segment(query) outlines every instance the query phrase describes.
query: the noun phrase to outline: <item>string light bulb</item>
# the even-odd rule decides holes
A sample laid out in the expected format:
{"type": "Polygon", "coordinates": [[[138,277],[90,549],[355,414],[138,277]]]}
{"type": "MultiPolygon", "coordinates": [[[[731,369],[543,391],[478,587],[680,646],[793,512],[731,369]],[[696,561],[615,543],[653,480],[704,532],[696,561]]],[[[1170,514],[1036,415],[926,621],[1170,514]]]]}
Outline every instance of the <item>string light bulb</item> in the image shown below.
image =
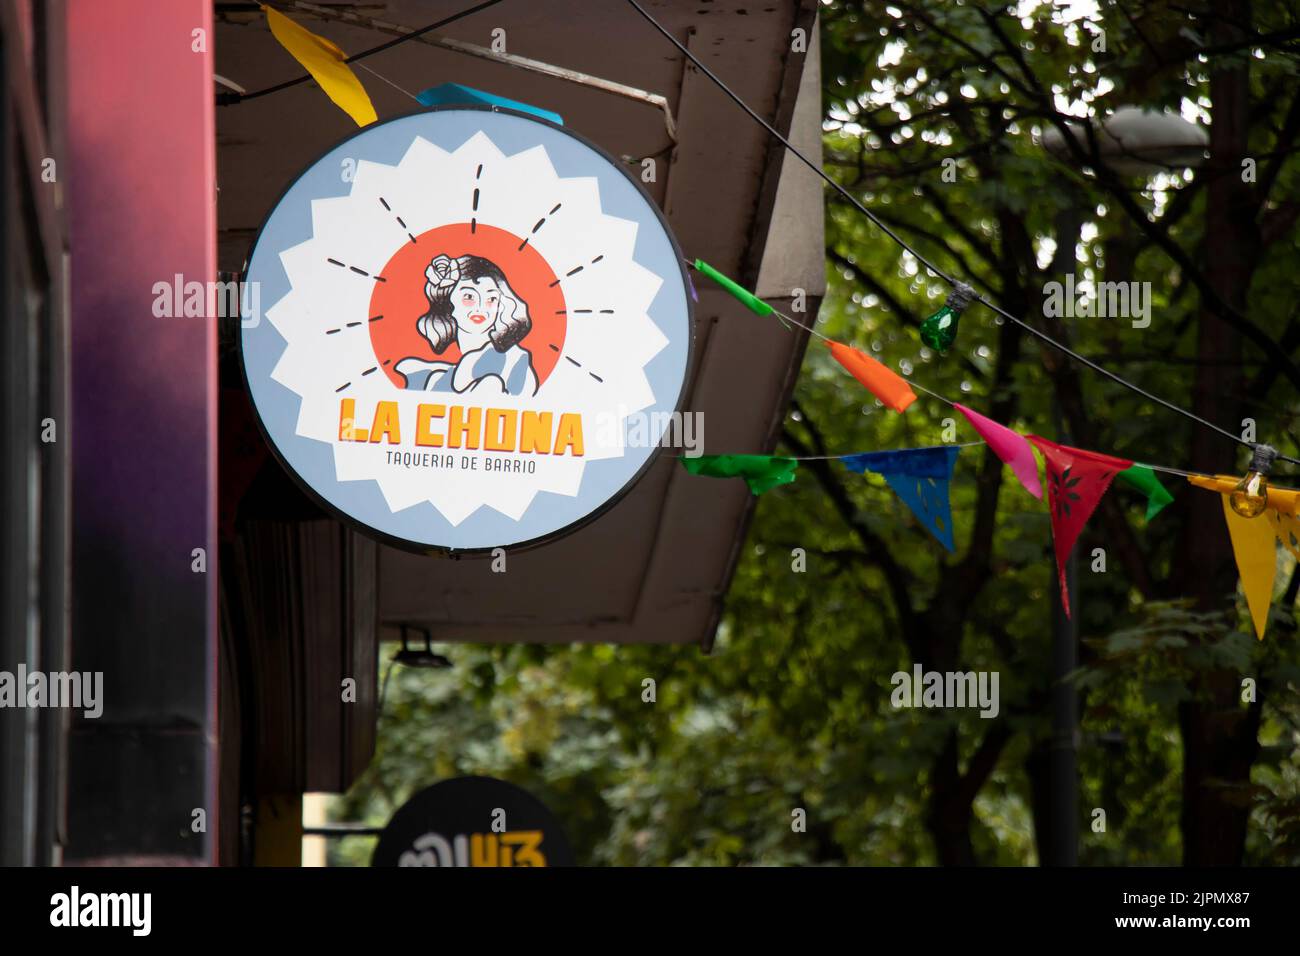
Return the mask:
{"type": "Polygon", "coordinates": [[[1263,513],[1267,506],[1268,481],[1267,476],[1278,453],[1274,448],[1265,444],[1257,444],[1247,473],[1236,486],[1229,496],[1229,505],[1234,512],[1242,517],[1253,518],[1263,513]]]}
{"type": "Polygon", "coordinates": [[[959,319],[963,311],[975,297],[975,292],[971,287],[963,283],[956,283],[947,298],[943,307],[923,321],[920,327],[920,337],[926,345],[940,352],[947,351],[955,340],[958,330],[959,319]]]}

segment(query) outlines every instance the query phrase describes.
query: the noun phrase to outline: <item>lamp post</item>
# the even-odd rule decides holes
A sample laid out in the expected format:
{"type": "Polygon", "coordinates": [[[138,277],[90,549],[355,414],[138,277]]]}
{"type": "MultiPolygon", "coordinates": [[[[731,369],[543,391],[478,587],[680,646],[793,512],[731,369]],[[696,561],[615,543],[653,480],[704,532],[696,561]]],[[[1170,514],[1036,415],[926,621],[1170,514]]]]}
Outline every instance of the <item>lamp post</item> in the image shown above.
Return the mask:
{"type": "MultiPolygon", "coordinates": [[[[1077,756],[1078,718],[1078,693],[1065,679],[1078,665],[1078,623],[1084,602],[1077,584],[1078,555],[1072,551],[1065,566],[1066,585],[1074,605],[1074,617],[1066,616],[1057,588],[1052,587],[1052,734],[1048,766],[1050,821],[1046,845],[1039,848],[1041,865],[1077,866],[1079,823],[1077,756]]],[[[1069,124],[1069,135],[1088,153],[1095,141],[1099,162],[1116,175],[1145,177],[1200,165],[1204,161],[1209,138],[1203,129],[1177,116],[1141,107],[1125,106],[1099,121],[1089,120],[1069,124]],[[1082,125],[1085,121],[1093,125],[1091,138],[1082,125]]],[[[1043,149],[1062,161],[1071,162],[1076,156],[1060,129],[1050,126],[1042,136],[1043,149]]],[[[1069,231],[1070,249],[1058,249],[1052,265],[1053,272],[1061,272],[1074,261],[1073,230],[1069,231]]],[[[1069,440],[1058,401],[1053,412],[1058,433],[1067,444],[1069,440]]],[[[1062,221],[1077,222],[1078,216],[1065,216],[1062,221]]]]}
{"type": "MultiPolygon", "coordinates": [[[[1066,558],[1064,569],[1065,584],[1074,606],[1074,616],[1067,615],[1059,586],[1049,585],[1052,628],[1052,676],[1051,693],[1052,733],[1048,752],[1047,769],[1049,817],[1045,845],[1039,846],[1040,866],[1077,866],[1079,827],[1077,758],[1078,694],[1065,678],[1077,667],[1078,619],[1083,604],[1077,585],[1077,545],[1066,558]]],[[[1056,280],[1063,280],[1075,261],[1074,245],[1082,224],[1079,203],[1073,202],[1058,216],[1056,225],[1058,244],[1050,268],[1056,280]]],[[[1066,444],[1073,443],[1058,400],[1053,400],[1053,421],[1058,440],[1066,444]]],[[[1063,316],[1061,323],[1068,334],[1067,322],[1063,316]]]]}

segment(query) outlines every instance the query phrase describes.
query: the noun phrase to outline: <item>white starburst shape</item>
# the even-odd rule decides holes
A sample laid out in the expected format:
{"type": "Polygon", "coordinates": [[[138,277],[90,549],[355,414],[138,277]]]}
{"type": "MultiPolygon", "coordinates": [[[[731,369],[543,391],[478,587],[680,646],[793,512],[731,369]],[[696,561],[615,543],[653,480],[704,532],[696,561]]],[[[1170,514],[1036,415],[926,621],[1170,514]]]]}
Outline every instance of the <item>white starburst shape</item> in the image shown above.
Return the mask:
{"type": "MultiPolygon", "coordinates": [[[[397,165],[361,161],[347,195],[311,202],[312,237],[279,255],[291,288],[265,315],[287,344],[271,377],[301,397],[296,434],[332,445],[338,481],[375,481],[393,513],[428,501],[454,526],[486,506],[519,521],[540,492],[577,496],[587,462],[624,456],[625,417],[655,404],[657,397],[645,373],[645,366],[668,342],[647,313],[664,280],[634,260],[637,223],[603,213],[596,177],[559,177],[543,145],[506,157],[485,132],[479,132],[450,153],[417,136],[397,165]],[[524,239],[543,258],[561,286],[567,308],[562,346],[550,373],[532,395],[431,392],[400,388],[390,379],[369,335],[370,301],[387,263],[402,247],[433,229],[472,222],[524,239]],[[481,411],[550,413],[552,422],[567,414],[581,416],[583,455],[476,451],[416,445],[418,406],[432,404],[481,411]],[[354,401],[357,428],[366,428],[379,402],[397,403],[400,441],[341,441],[340,410],[344,398],[354,401]],[[407,455],[455,455],[455,467],[422,464],[407,455]],[[483,469],[498,458],[510,463],[506,468],[483,469]]],[[[385,322],[415,322],[419,315],[383,316],[385,322]]]]}

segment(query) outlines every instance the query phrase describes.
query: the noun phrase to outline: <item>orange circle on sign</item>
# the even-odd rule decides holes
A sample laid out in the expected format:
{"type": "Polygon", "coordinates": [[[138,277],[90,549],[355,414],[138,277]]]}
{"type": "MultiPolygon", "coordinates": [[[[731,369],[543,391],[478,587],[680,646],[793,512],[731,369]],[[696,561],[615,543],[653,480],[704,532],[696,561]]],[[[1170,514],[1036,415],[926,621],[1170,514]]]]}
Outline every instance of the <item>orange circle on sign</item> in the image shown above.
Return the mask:
{"type": "Polygon", "coordinates": [[[519,344],[530,353],[539,388],[555,367],[563,347],[567,326],[565,299],[555,275],[542,255],[522,238],[505,230],[483,224],[462,223],[432,228],[402,245],[384,267],[371,296],[369,330],[373,350],[387,377],[399,388],[406,388],[404,377],[393,366],[407,357],[455,364],[462,355],[454,340],[440,355],[434,352],[431,343],[416,329],[419,318],[428,312],[430,303],[424,292],[426,283],[425,270],[436,256],[445,255],[454,258],[471,255],[490,260],[502,270],[510,287],[527,305],[532,328],[519,344]]]}

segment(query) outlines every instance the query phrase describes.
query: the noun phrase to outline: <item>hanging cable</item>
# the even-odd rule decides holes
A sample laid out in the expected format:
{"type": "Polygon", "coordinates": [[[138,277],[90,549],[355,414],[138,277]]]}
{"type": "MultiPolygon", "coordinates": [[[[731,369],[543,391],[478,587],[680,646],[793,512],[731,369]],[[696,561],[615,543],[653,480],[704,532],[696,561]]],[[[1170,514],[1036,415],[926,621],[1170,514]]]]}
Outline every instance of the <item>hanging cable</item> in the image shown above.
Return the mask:
{"type": "MultiPolygon", "coordinates": [[[[833,341],[819,331],[771,306],[773,315],[783,322],[781,324],[789,323],[827,342],[833,341]]],[[[1207,477],[1216,477],[1207,473],[1195,471],[1188,471],[1170,467],[1141,462],[1134,463],[1142,464],[1155,470],[1184,477],[1196,476],[1207,477]]],[[[907,378],[908,385],[950,406],[956,406],[955,402],[949,398],[920,384],[912,378],[907,378]]],[[[799,460],[826,460],[847,457],[844,455],[827,455],[823,456],[777,456],[799,460]]],[[[949,445],[948,447],[966,447],[987,444],[981,440],[949,445]]]]}
{"type": "MultiPolygon", "coordinates": [[[[945,272],[914,248],[828,174],[750,107],[686,47],[641,6],[638,0],[626,1],[729,98],[793,155],[828,184],[895,243],[910,254],[922,265],[955,289],[966,285],[945,272]]],[[[1005,319],[1014,323],[1047,344],[1133,392],[1220,434],[1239,444],[1254,449],[1258,443],[1249,441],[1184,408],[1153,394],[1073,350],[976,292],[972,298],[1005,319]]],[[[1300,459],[1279,455],[1279,459],[1300,465],[1300,459]]]]}
{"type": "MultiPolygon", "coordinates": [[[[384,51],[450,24],[502,2],[502,0],[483,0],[485,1],[428,25],[348,57],[342,62],[349,64],[384,51]]],[[[217,105],[229,105],[271,94],[312,80],[311,74],[305,74],[296,78],[249,93],[241,93],[233,91],[222,91],[217,94],[217,105]]]]}

